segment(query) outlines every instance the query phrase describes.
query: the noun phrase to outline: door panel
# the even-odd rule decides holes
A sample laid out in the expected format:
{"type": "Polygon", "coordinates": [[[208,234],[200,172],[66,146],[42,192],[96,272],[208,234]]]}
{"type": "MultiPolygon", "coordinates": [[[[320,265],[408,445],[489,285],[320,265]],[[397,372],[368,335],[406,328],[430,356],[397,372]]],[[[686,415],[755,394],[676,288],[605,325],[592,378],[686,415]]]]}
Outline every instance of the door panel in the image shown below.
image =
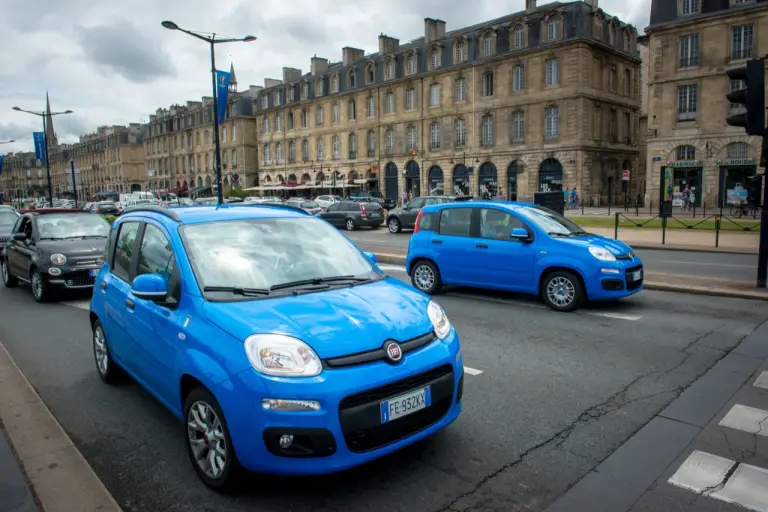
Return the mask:
{"type": "Polygon", "coordinates": [[[476,251],[472,258],[478,275],[478,279],[484,287],[508,289],[518,291],[535,291],[536,285],[533,272],[535,259],[534,243],[528,243],[512,239],[510,234],[514,228],[525,228],[530,234],[534,233],[521,220],[512,214],[502,210],[490,208],[479,208],[477,218],[479,226],[479,236],[476,240],[476,251]]]}
{"type": "Polygon", "coordinates": [[[456,284],[473,285],[476,281],[470,259],[475,251],[475,242],[471,235],[471,228],[472,208],[447,208],[440,211],[439,233],[432,234],[429,241],[436,258],[444,283],[449,284],[456,284]]]}

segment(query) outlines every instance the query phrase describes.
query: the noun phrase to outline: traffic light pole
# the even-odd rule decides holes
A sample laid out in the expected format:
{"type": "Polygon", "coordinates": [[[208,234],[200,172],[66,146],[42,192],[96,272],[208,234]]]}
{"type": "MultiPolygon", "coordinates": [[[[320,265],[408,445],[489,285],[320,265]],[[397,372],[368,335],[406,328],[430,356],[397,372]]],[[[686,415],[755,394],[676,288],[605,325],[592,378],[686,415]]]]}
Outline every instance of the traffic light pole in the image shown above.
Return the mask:
{"type": "Polygon", "coordinates": [[[763,181],[762,206],[760,216],[760,226],[757,281],[756,286],[759,288],[765,288],[768,280],[768,195],[768,130],[766,130],[763,139],[763,145],[761,151],[760,166],[764,168],[762,177],[763,181]]]}

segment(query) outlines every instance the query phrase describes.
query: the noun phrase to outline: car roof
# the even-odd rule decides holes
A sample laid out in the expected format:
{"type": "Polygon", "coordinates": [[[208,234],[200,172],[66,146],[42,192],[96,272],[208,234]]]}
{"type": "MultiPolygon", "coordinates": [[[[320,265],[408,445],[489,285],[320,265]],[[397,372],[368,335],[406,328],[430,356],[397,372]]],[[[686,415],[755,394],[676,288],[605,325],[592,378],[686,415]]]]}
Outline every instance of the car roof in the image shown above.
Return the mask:
{"type": "Polygon", "coordinates": [[[139,207],[130,210],[120,217],[120,221],[140,217],[148,217],[167,225],[182,224],[187,225],[214,222],[253,219],[284,218],[291,218],[308,217],[307,213],[300,209],[267,203],[229,203],[231,204],[213,205],[179,206],[167,209],[158,206],[150,207],[139,207]]]}
{"type": "Polygon", "coordinates": [[[537,207],[538,205],[531,203],[495,200],[475,201],[452,202],[426,206],[422,209],[426,212],[434,212],[449,208],[466,208],[503,207],[512,210],[523,208],[537,207]]]}

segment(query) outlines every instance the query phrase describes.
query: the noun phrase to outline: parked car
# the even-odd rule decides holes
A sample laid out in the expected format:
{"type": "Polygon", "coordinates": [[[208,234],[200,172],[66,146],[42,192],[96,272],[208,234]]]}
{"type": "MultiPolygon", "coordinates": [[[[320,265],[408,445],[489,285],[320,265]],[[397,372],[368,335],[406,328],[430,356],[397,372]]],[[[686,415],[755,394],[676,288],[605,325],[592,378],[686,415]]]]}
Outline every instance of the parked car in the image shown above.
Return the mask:
{"type": "Polygon", "coordinates": [[[365,253],[326,223],[293,207],[225,205],[218,207],[193,207],[126,213],[113,224],[105,262],[98,275],[90,310],[96,368],[101,379],[111,384],[127,372],[184,423],[185,443],[194,469],[205,484],[221,490],[233,481],[240,469],[266,473],[311,475],[341,471],[371,461],[431,435],[455,421],[462,407],[463,367],[458,337],[441,307],[417,290],[385,275],[376,264],[374,254],[365,253]]]}
{"type": "Polygon", "coordinates": [[[117,205],[113,202],[109,201],[102,201],[97,203],[93,203],[90,209],[91,212],[100,214],[105,215],[117,215],[118,211],[117,205]]]}
{"type": "Polygon", "coordinates": [[[298,207],[302,209],[311,215],[316,215],[322,212],[323,210],[317,202],[313,200],[296,199],[293,199],[286,201],[286,204],[298,207]]]}
{"type": "Polygon", "coordinates": [[[3,284],[9,288],[17,286],[19,281],[30,282],[35,300],[41,303],[55,299],[60,291],[67,289],[92,289],[95,277],[102,263],[110,225],[101,215],[77,210],[67,211],[56,209],[32,211],[23,215],[15,225],[11,236],[2,252],[1,265],[3,284]]]}
{"type": "Polygon", "coordinates": [[[378,202],[384,209],[389,210],[395,208],[397,203],[395,198],[389,198],[383,197],[381,193],[377,190],[368,191],[366,190],[359,190],[350,194],[349,200],[357,201],[364,200],[370,200],[378,202]]]}
{"type": "Polygon", "coordinates": [[[383,210],[380,204],[374,201],[368,202],[359,202],[346,200],[332,205],[324,212],[322,212],[318,215],[335,227],[339,228],[343,227],[351,231],[361,227],[369,227],[373,229],[377,229],[383,224],[384,220],[383,210]]]}
{"type": "Polygon", "coordinates": [[[415,225],[416,219],[422,207],[437,204],[441,204],[451,202],[472,200],[470,196],[426,196],[414,199],[401,208],[396,208],[388,212],[387,217],[387,225],[390,232],[394,234],[399,233],[404,229],[413,229],[415,225]]]}
{"type": "Polygon", "coordinates": [[[343,197],[332,195],[320,195],[315,200],[321,208],[326,209],[333,204],[343,201],[343,197]]]}
{"type": "Polygon", "coordinates": [[[445,285],[454,285],[496,289],[537,295],[555,311],[570,311],[577,309],[585,300],[600,301],[619,299],[641,292],[643,285],[644,270],[641,259],[623,242],[588,233],[568,219],[548,209],[533,204],[497,201],[479,201],[426,206],[419,214],[414,232],[410,239],[406,267],[414,286],[425,293],[435,294],[445,285]]]}
{"type": "Polygon", "coordinates": [[[21,216],[14,208],[6,206],[0,206],[0,255],[7,242],[11,235],[13,228],[20,217],[21,216]]]}

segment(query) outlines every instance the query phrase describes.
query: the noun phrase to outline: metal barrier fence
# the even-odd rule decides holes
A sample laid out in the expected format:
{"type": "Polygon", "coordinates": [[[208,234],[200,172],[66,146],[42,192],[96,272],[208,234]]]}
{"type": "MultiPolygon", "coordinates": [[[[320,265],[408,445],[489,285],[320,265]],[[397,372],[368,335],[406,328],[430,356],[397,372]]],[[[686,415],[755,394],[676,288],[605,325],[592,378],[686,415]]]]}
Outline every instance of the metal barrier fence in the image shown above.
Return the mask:
{"type": "MultiPolygon", "coordinates": [[[[652,201],[647,204],[642,204],[636,201],[629,201],[623,204],[615,205],[609,204],[599,207],[590,207],[583,204],[574,207],[566,208],[566,215],[597,216],[612,216],[616,213],[621,213],[627,216],[644,217],[653,217],[658,216],[659,206],[652,201]]],[[[714,215],[727,216],[735,219],[748,218],[759,221],[761,206],[743,205],[745,206],[730,205],[726,207],[714,207],[704,202],[699,208],[694,204],[684,208],[674,207],[674,216],[682,218],[700,218],[714,215]]]]}
{"type": "Polygon", "coordinates": [[[625,227],[636,228],[661,229],[662,239],[662,245],[667,244],[667,231],[696,230],[715,233],[715,248],[720,247],[720,236],[723,231],[731,233],[746,232],[760,233],[759,217],[755,218],[759,222],[748,222],[754,219],[724,215],[722,207],[718,214],[700,215],[698,217],[680,218],[676,216],[661,216],[657,215],[640,219],[631,217],[621,212],[615,212],[614,239],[619,240],[619,229],[623,222],[625,227]]]}

